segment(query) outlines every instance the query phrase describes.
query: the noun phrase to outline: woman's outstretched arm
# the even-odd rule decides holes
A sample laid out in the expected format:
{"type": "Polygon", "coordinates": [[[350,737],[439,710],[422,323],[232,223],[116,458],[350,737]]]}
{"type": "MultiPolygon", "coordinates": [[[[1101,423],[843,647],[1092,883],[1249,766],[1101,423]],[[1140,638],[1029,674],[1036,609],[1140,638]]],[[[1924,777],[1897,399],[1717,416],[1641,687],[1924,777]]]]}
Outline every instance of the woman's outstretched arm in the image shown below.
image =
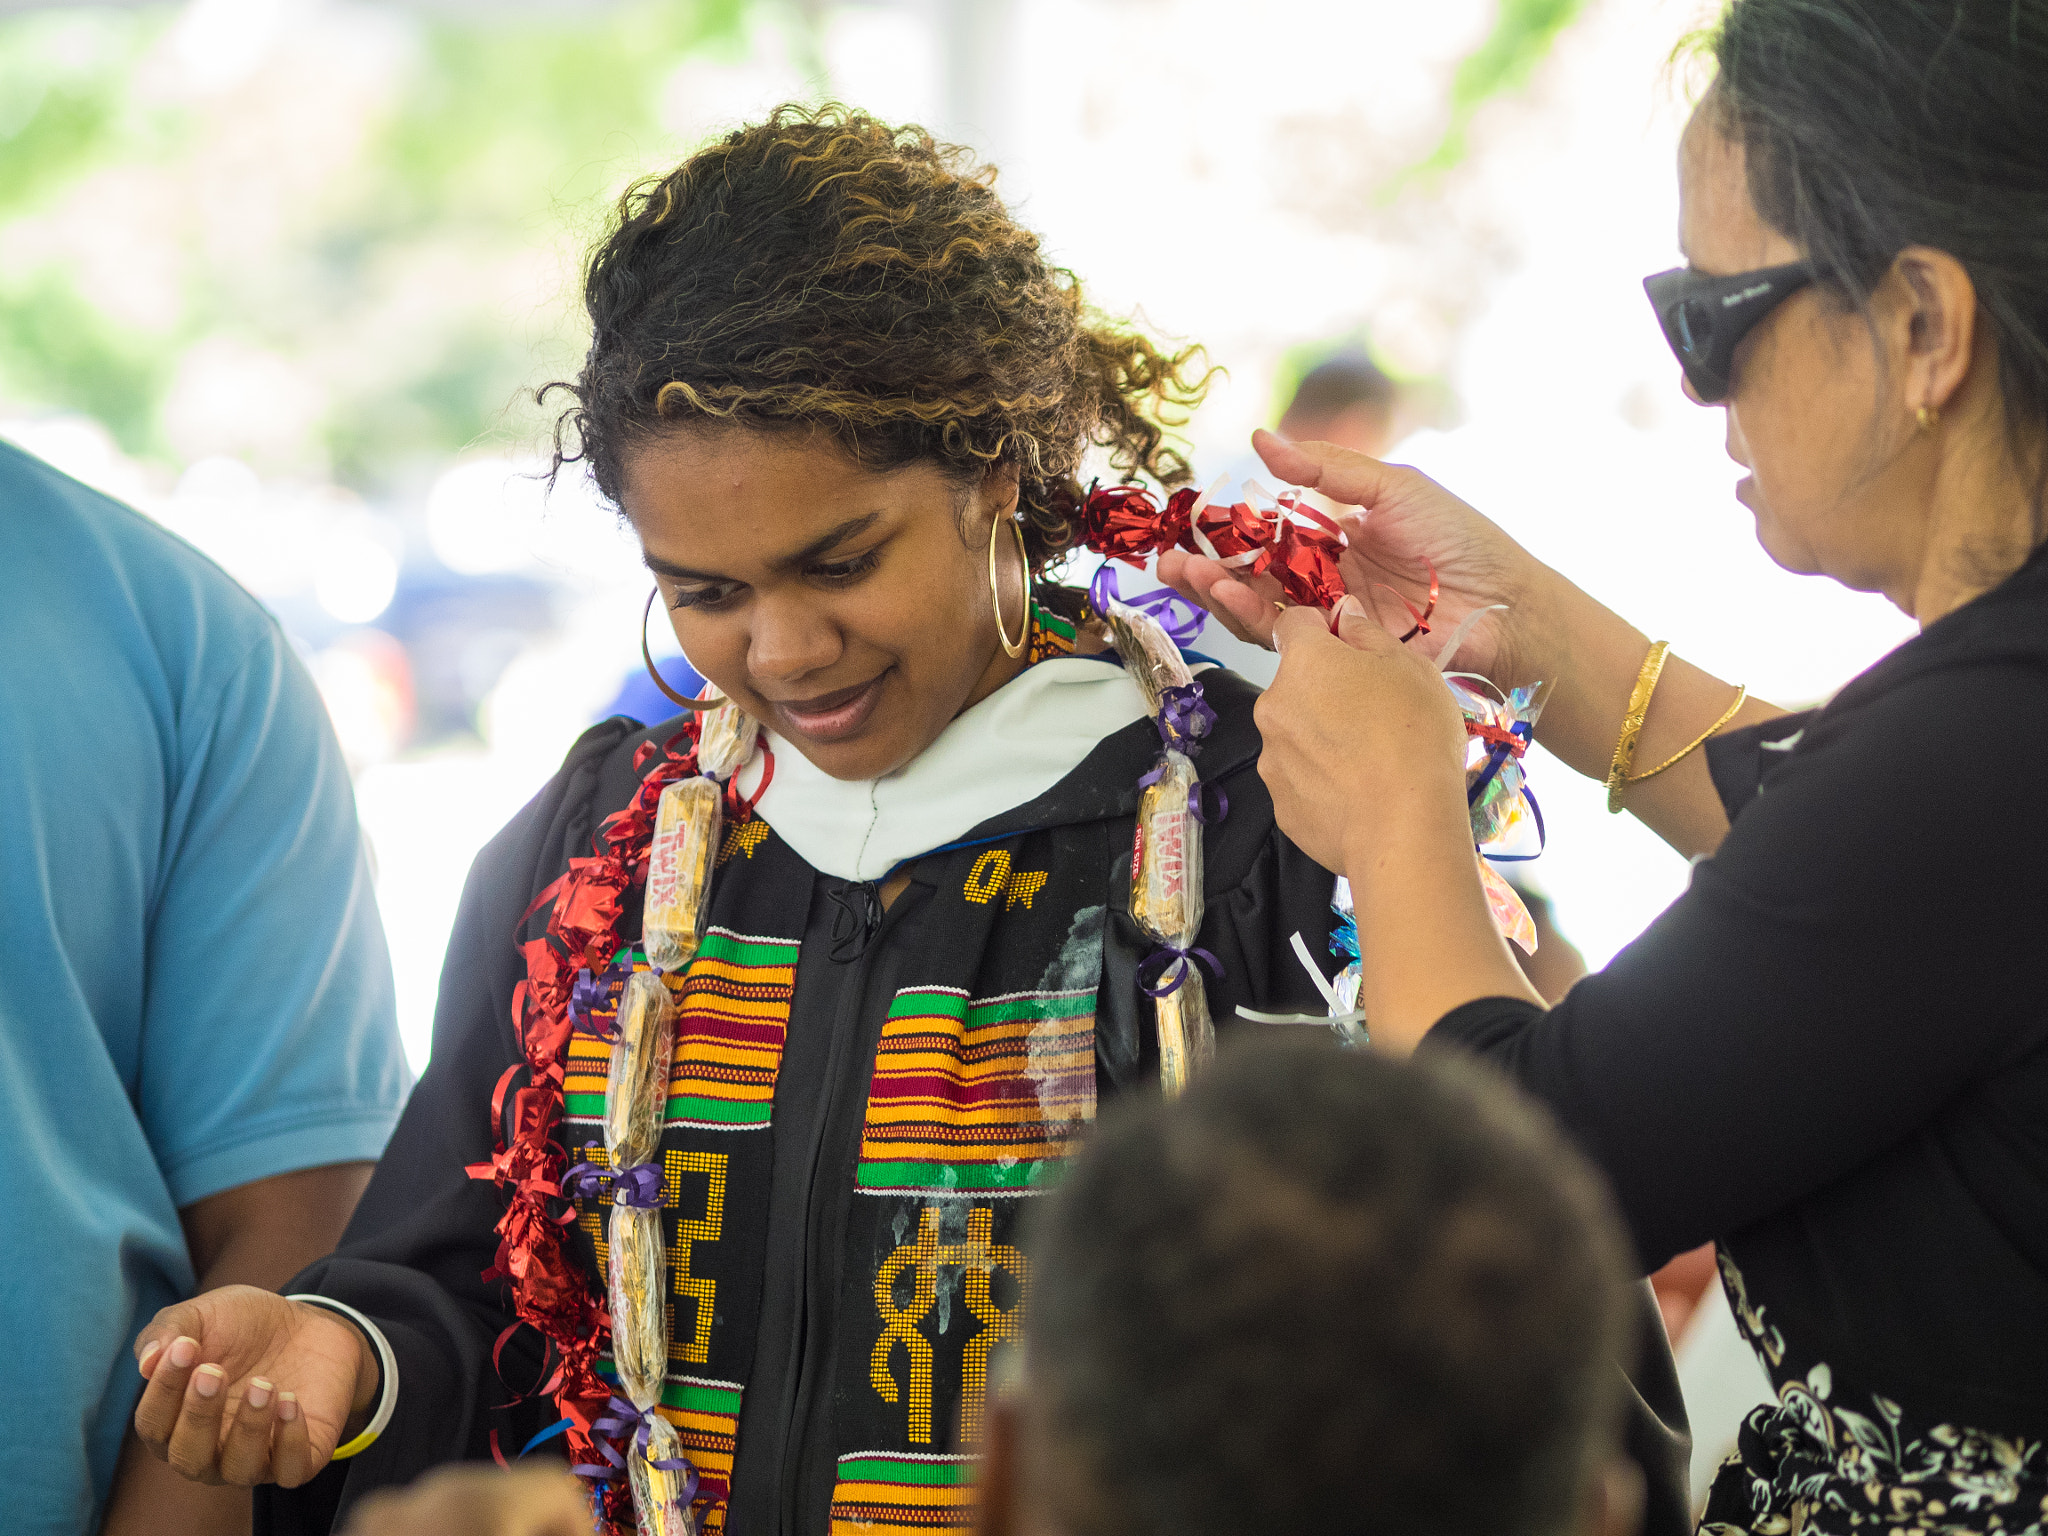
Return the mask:
{"type": "MultiPolygon", "coordinates": [[[[1577,771],[1604,780],[1651,638],[1535,558],[1469,505],[1418,472],[1323,443],[1294,444],[1262,431],[1254,444],[1277,477],[1365,511],[1345,524],[1352,545],[1341,562],[1347,585],[1368,611],[1398,631],[1409,627],[1409,614],[1381,585],[1421,601],[1434,567],[1441,589],[1432,635],[1445,638],[1471,613],[1503,604],[1477,621],[1459,648],[1456,667],[1481,673],[1505,689],[1544,680],[1550,685],[1536,734],[1545,747],[1577,771]]],[[[1625,806],[1687,858],[1714,850],[1729,825],[1699,752],[1674,768],[1626,791],[1625,806]]],[[[1671,654],[1657,685],[1635,756],[1637,772],[1674,755],[1721,717],[1735,697],[1735,687],[1671,654]]],[[[1175,551],[1160,557],[1160,577],[1207,607],[1243,638],[1269,645],[1278,611],[1266,583],[1240,583],[1215,562],[1175,551]]],[[[1727,728],[1760,723],[1785,711],[1749,698],[1727,728]]],[[[1420,636],[1411,648],[1435,648],[1441,641],[1420,636]]]]}

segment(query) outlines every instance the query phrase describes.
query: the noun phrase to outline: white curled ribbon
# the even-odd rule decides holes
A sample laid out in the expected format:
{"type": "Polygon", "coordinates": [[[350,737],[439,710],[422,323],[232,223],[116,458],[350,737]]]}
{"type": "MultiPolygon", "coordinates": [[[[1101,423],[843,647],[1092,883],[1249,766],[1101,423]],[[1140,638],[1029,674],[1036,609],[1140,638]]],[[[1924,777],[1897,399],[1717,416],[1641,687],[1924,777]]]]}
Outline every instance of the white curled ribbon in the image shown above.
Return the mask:
{"type": "Polygon", "coordinates": [[[1448,640],[1435,659],[1435,664],[1440,673],[1446,672],[1451,660],[1480,618],[1488,613],[1508,610],[1508,604],[1496,604],[1479,608],[1467,615],[1452,632],[1448,640]]]}
{"type": "Polygon", "coordinates": [[[1302,965],[1326,1000],[1328,1010],[1325,1016],[1265,1013],[1239,1005],[1236,1011],[1238,1015],[1253,1022],[1282,1025],[1307,1024],[1327,1024],[1348,1039],[1363,1036],[1366,1015],[1363,1009],[1346,1008],[1332,985],[1314,961],[1301,934],[1298,930],[1291,937],[1292,946],[1302,965]]]}

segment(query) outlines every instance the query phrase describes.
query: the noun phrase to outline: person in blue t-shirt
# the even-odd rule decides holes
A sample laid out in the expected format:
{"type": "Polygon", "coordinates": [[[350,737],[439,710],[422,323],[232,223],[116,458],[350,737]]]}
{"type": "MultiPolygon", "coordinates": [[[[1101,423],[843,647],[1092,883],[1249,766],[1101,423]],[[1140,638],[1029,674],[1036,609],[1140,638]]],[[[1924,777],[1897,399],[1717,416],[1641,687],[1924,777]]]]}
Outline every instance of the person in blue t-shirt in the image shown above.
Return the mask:
{"type": "Polygon", "coordinates": [[[391,972],[343,761],[316,690],[272,618],[215,565],[140,515],[0,442],[0,1230],[0,1308],[10,1340],[0,1358],[0,1478],[7,1531],[29,1536],[108,1532],[247,1530],[248,1493],[189,1484],[146,1455],[127,1429],[142,1384],[129,1344],[154,1311],[188,1293],[237,1281],[273,1287],[334,1245],[400,1110],[410,1082],[396,1031],[391,972]]]}

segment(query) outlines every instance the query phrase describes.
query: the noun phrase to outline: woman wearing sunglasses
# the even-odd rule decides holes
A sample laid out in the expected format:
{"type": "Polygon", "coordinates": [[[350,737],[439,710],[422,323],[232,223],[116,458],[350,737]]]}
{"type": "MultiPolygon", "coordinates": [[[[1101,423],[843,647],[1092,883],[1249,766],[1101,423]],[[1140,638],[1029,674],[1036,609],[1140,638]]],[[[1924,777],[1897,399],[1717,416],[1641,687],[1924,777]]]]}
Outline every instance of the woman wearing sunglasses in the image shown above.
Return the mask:
{"type": "Polygon", "coordinates": [[[1789,715],[1673,655],[1423,476],[1326,446],[1260,441],[1276,474],[1368,510],[1354,527],[1341,639],[1200,558],[1168,556],[1161,572],[1284,658],[1257,712],[1278,823],[1317,859],[1351,875],[1364,963],[1361,1002],[1379,1047],[1481,1052],[1550,1104],[1614,1180],[1645,1270],[1712,1238],[1735,1314],[1777,1387],[1712,1487],[1708,1531],[2036,1530],[2048,1516],[2048,1006],[2041,980],[2048,850],[2036,794],[2048,733],[2048,3],[2038,0],[1734,0],[1713,43],[1719,76],[1685,132],[1679,168],[1685,267],[1646,284],[1695,402],[1720,406],[1761,544],[1781,565],[1889,597],[1922,631],[1817,709],[1789,715]],[[1372,621],[1371,583],[1417,588],[1434,565],[1442,632],[1484,609],[1458,660],[1506,685],[1552,681],[1538,739],[1698,864],[1688,891],[1608,967],[1546,1011],[1488,921],[1466,827],[1462,724],[1405,611],[1372,621]]]}

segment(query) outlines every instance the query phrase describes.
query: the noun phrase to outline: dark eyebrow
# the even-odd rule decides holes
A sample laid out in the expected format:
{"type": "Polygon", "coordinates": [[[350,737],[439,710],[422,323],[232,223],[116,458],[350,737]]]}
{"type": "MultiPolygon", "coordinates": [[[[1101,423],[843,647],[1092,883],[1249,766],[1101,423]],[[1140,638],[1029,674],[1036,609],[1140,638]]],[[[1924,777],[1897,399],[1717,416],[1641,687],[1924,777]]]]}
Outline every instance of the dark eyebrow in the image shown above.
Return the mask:
{"type": "MultiPolygon", "coordinates": [[[[828,553],[840,545],[869,530],[882,519],[881,510],[842,521],[799,550],[770,562],[778,570],[798,567],[828,553]]],[[[652,572],[678,580],[719,581],[729,578],[680,566],[643,550],[643,562],[652,572]]]]}

